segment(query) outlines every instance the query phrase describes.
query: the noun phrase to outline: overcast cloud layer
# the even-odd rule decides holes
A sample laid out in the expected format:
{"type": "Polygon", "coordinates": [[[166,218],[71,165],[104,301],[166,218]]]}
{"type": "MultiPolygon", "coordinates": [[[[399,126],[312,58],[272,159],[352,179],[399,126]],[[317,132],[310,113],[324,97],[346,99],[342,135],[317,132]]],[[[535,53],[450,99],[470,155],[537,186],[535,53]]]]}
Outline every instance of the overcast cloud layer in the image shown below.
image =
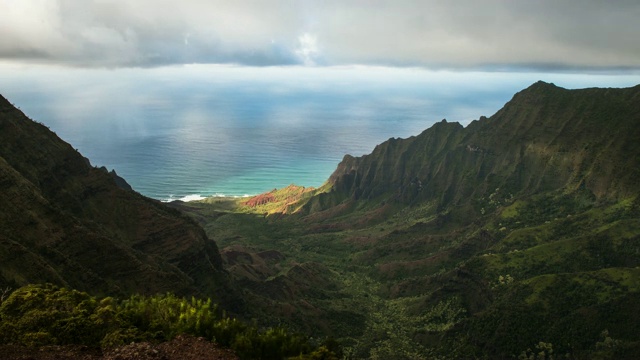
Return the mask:
{"type": "Polygon", "coordinates": [[[412,1],[268,0],[238,1],[210,0],[0,0],[0,59],[41,63],[58,63],[75,66],[149,66],[190,63],[219,63],[257,66],[294,64],[314,66],[355,64],[465,69],[545,69],[640,69],[640,1],[564,0],[515,1],[503,0],[412,1]]]}

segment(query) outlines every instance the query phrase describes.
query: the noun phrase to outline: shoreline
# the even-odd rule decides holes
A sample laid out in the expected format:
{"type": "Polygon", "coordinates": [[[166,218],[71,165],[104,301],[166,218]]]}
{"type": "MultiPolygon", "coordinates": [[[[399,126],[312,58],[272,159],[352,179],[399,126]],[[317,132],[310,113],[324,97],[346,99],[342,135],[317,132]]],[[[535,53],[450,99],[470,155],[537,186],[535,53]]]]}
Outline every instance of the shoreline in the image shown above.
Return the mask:
{"type": "Polygon", "coordinates": [[[251,195],[247,194],[241,195],[232,195],[216,194],[207,196],[203,196],[199,194],[193,194],[180,197],[176,197],[174,198],[172,194],[168,199],[155,199],[164,203],[181,202],[200,202],[212,199],[224,199],[229,200],[240,199],[244,199],[253,197],[258,195],[251,195]]]}

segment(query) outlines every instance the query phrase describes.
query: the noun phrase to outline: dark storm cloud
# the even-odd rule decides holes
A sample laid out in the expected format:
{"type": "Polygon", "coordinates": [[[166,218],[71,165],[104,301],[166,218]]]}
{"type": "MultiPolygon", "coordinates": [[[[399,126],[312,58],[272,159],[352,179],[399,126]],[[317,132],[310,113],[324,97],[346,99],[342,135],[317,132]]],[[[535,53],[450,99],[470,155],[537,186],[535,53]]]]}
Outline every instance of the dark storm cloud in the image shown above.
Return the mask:
{"type": "Polygon", "coordinates": [[[0,58],[87,66],[147,66],[188,63],[234,63],[246,65],[323,65],[362,64],[392,66],[421,66],[441,68],[621,69],[640,67],[640,21],[640,3],[636,1],[609,2],[584,0],[547,1],[470,1],[336,1],[290,1],[128,0],[0,0],[0,58]]]}

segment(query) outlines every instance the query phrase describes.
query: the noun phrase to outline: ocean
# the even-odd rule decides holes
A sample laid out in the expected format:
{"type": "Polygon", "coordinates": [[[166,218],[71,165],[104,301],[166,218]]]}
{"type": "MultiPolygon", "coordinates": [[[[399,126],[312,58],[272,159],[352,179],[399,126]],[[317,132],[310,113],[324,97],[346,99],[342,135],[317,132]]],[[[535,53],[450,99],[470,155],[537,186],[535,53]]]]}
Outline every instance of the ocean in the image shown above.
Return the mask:
{"type": "Polygon", "coordinates": [[[293,184],[318,187],[328,178],[345,154],[357,156],[371,152],[376,145],[392,137],[408,137],[418,134],[440,120],[457,121],[465,125],[483,115],[490,116],[503,106],[516,92],[541,79],[569,88],[595,86],[631,86],[640,82],[639,76],[520,73],[432,71],[411,68],[397,69],[365,67],[315,68],[257,68],[197,65],[174,67],[117,69],[92,69],[3,64],[0,68],[0,93],[33,119],[46,125],[90,160],[93,165],[113,169],[143,195],[165,201],[178,199],[189,200],[210,196],[248,196],[293,184]]]}

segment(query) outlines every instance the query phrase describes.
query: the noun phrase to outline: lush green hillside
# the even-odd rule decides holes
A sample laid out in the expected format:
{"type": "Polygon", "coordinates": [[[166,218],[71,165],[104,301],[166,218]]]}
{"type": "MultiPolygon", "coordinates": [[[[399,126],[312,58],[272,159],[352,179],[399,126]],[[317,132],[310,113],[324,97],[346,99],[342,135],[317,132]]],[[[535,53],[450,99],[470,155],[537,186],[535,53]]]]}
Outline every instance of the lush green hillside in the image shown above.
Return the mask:
{"type": "Polygon", "coordinates": [[[392,139],[376,147],[371,154],[358,158],[346,156],[330,179],[334,192],[318,197],[339,198],[398,200],[405,204],[432,201],[441,209],[491,196],[518,197],[554,190],[574,191],[580,187],[586,187],[599,199],[617,199],[636,195],[640,177],[637,161],[640,146],[636,140],[640,138],[640,86],[628,89],[598,89],[566,90],[541,81],[513,96],[512,100],[493,116],[475,121],[465,128],[456,123],[440,122],[418,136],[407,139],[392,139]]]}
{"type": "Polygon", "coordinates": [[[286,190],[267,202],[264,196],[248,205],[228,200],[173,205],[194,215],[210,236],[219,240],[222,256],[236,281],[243,284],[246,298],[255,314],[280,322],[284,321],[305,331],[339,338],[354,358],[511,358],[516,357],[553,358],[637,358],[640,354],[640,269],[640,88],[568,90],[540,82],[520,92],[495,115],[475,121],[466,127],[442,121],[414,138],[390,140],[376,147],[371,154],[358,158],[346,156],[326,185],[292,204],[286,190]],[[277,212],[286,208],[288,215],[277,212]]]}

